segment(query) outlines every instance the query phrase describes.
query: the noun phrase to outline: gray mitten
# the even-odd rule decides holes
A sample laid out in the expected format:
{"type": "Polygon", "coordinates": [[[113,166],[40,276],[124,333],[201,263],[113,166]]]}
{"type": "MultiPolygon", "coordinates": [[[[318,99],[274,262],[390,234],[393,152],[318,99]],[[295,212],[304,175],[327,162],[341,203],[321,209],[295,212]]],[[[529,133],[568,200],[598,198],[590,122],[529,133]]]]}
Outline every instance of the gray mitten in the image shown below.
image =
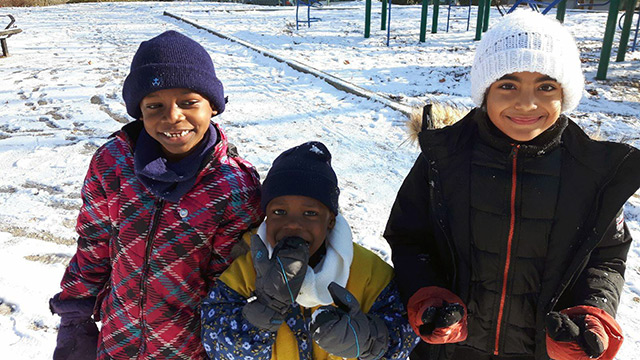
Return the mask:
{"type": "Polygon", "coordinates": [[[313,340],[324,350],[334,355],[346,358],[359,358],[365,360],[379,359],[387,350],[389,341],[388,329],[381,318],[364,314],[361,310],[358,302],[351,293],[333,281],[328,288],[336,307],[332,306],[322,306],[313,313],[310,327],[313,340]]]}
{"type": "Polygon", "coordinates": [[[255,298],[243,308],[243,316],[250,322],[257,327],[271,331],[275,331],[285,318],[290,306],[294,304],[304,280],[308,266],[309,252],[309,244],[300,237],[287,237],[277,243],[270,259],[266,246],[258,235],[252,235],[251,240],[251,250],[253,262],[256,273],[255,292],[255,298]]]}

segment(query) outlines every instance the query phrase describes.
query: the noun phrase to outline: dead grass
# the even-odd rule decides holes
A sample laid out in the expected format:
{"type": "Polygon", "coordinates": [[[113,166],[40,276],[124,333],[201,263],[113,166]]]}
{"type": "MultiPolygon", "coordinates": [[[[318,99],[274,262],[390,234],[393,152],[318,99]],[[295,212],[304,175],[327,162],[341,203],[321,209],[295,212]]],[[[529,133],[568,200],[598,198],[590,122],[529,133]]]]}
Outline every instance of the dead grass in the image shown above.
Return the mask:
{"type": "Polygon", "coordinates": [[[105,2],[127,2],[144,1],[142,0],[0,0],[0,8],[5,7],[23,7],[44,6],[57,5],[61,4],[74,3],[105,2]]]}

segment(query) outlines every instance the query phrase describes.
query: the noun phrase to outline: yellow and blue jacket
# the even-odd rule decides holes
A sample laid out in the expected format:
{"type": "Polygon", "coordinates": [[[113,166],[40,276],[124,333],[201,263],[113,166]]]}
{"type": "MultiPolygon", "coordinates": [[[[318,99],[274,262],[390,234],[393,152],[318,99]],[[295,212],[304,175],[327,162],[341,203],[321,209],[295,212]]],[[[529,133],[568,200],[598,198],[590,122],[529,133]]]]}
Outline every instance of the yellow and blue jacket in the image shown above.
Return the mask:
{"type": "MultiPolygon", "coordinates": [[[[316,308],[293,307],[282,325],[277,332],[271,332],[255,327],[242,316],[242,309],[255,289],[255,274],[250,251],[235,260],[232,264],[213,285],[209,294],[202,303],[202,337],[204,348],[211,359],[231,359],[254,360],[260,359],[285,360],[325,360],[342,359],[326,352],[312,341],[309,329],[311,314],[316,308]]],[[[393,269],[375,254],[354,242],[354,253],[346,289],[356,297],[365,313],[378,316],[386,322],[389,332],[389,349],[380,359],[406,359],[417,341],[417,337],[407,322],[406,313],[393,280],[393,269]]]]}

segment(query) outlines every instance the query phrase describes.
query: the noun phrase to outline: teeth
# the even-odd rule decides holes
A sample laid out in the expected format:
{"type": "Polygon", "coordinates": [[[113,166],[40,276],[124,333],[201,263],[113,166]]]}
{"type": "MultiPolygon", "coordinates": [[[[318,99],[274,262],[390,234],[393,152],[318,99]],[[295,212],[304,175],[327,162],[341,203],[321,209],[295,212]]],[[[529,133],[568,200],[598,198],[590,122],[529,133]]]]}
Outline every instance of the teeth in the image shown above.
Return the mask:
{"type": "Polygon", "coordinates": [[[184,136],[188,134],[189,132],[189,130],[184,130],[184,131],[177,133],[163,132],[163,136],[164,135],[167,137],[172,138],[184,136]]]}

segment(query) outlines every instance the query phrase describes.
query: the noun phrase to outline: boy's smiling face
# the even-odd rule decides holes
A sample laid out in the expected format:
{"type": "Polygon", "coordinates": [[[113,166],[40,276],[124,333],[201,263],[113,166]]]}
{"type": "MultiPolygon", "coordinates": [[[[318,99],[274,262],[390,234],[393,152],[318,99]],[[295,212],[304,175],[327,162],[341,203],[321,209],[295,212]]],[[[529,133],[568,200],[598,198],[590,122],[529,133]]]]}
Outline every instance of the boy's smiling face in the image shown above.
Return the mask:
{"type": "Polygon", "coordinates": [[[296,236],[301,238],[308,242],[310,255],[313,255],[320,247],[326,238],[327,234],[335,225],[335,216],[322,202],[310,197],[294,195],[287,195],[274,198],[266,205],[266,232],[267,240],[273,247],[279,241],[288,236],[296,236]]]}
{"type": "Polygon", "coordinates": [[[561,85],[556,80],[538,72],[517,72],[508,74],[491,84],[486,95],[486,107],[488,115],[492,123],[505,134],[516,141],[527,141],[531,140],[552,126],[561,114],[563,93],[561,85]]]}
{"type": "Polygon", "coordinates": [[[170,161],[177,161],[187,156],[203,138],[209,127],[211,117],[217,114],[207,99],[198,93],[188,89],[179,88],[156,91],[144,97],[140,103],[142,115],[141,119],[148,134],[160,143],[165,154],[170,161]]]}

